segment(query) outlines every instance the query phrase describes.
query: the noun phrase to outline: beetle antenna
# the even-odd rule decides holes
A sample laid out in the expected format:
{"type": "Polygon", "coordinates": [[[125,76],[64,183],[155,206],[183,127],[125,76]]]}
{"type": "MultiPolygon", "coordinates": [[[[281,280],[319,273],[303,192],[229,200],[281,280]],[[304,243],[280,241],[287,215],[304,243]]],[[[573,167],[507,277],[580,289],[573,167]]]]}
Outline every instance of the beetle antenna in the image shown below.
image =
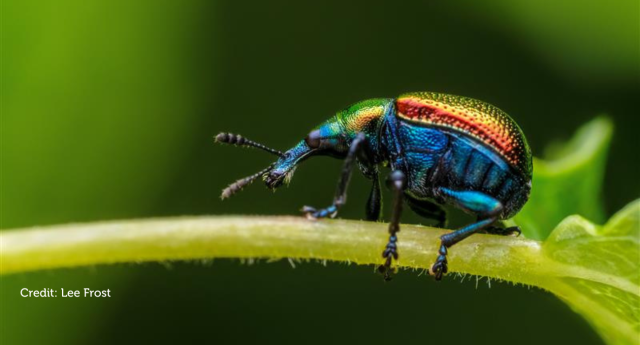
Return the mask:
{"type": "Polygon", "coordinates": [[[246,186],[252,183],[256,179],[269,171],[273,168],[274,164],[271,165],[264,169],[252,175],[238,180],[231,184],[223,190],[221,196],[220,196],[223,200],[228,198],[240,191],[246,186]]]}
{"type": "Polygon", "coordinates": [[[215,138],[215,142],[229,144],[239,146],[252,147],[257,148],[278,156],[283,157],[284,153],[280,151],[270,148],[264,145],[245,138],[243,136],[230,133],[219,133],[215,138]]]}

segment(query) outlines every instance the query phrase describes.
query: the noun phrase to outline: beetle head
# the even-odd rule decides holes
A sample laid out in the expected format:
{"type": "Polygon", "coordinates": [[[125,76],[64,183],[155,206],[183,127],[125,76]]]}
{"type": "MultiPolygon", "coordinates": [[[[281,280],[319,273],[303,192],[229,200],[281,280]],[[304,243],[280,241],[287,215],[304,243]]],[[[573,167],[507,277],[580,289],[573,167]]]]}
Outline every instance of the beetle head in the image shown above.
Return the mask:
{"type": "Polygon", "coordinates": [[[267,187],[274,189],[280,186],[284,183],[288,183],[292,176],[298,164],[311,156],[320,155],[326,155],[341,158],[345,157],[348,150],[348,145],[347,138],[343,133],[343,129],[335,117],[312,130],[302,141],[286,152],[275,162],[273,167],[269,172],[264,174],[264,179],[267,187]]]}
{"type": "Polygon", "coordinates": [[[223,199],[227,198],[241,190],[245,186],[251,183],[261,175],[268,188],[275,189],[290,181],[297,165],[309,157],[315,155],[328,155],[336,157],[344,157],[348,149],[348,145],[346,137],[342,133],[342,129],[337,120],[333,118],[313,130],[301,141],[295,146],[284,153],[267,147],[263,145],[247,139],[241,136],[227,133],[221,133],[216,136],[216,142],[231,144],[238,146],[252,147],[260,149],[273,154],[279,156],[278,160],[263,170],[255,174],[239,180],[233,183],[223,190],[221,197],[223,199]]]}
{"type": "Polygon", "coordinates": [[[267,187],[271,189],[275,189],[279,187],[284,183],[288,183],[291,179],[298,163],[308,157],[313,151],[303,140],[299,144],[286,152],[273,164],[272,168],[263,174],[263,179],[267,187]]]}

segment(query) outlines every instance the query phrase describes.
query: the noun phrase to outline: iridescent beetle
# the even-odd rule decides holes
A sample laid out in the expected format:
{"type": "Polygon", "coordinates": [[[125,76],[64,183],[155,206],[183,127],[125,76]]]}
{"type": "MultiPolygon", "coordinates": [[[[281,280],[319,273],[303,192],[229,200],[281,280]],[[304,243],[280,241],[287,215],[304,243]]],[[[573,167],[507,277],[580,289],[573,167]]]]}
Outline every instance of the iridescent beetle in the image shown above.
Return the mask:
{"type": "Polygon", "coordinates": [[[506,113],[487,103],[469,98],[430,92],[406,93],[395,99],[375,99],[359,102],[340,112],[310,132],[308,136],[291,149],[283,153],[237,135],[222,133],[216,136],[216,142],[259,148],[279,156],[277,161],[258,173],[239,180],[223,190],[221,198],[228,198],[262,175],[268,188],[274,189],[289,181],[297,165],[313,155],[328,155],[345,160],[333,204],[320,210],[306,205],[302,210],[311,218],[334,217],[346,201],[346,192],[355,160],[361,171],[373,184],[366,207],[366,218],[371,221],[380,219],[381,198],[379,180],[379,166],[387,166],[392,170],[387,179],[387,185],[393,192],[392,216],[389,226],[389,240],[382,254],[385,263],[378,268],[388,281],[393,273],[392,260],[398,260],[397,236],[403,201],[418,215],[438,221],[439,226],[445,225],[446,213],[439,205],[450,204],[476,216],[477,222],[441,236],[439,255],[429,271],[439,281],[447,271],[447,254],[448,248],[471,235],[480,232],[503,235],[520,234],[519,227],[502,228],[494,225],[497,221],[510,218],[516,214],[527,201],[531,189],[532,167],[532,156],[524,135],[518,126],[506,113]]]}

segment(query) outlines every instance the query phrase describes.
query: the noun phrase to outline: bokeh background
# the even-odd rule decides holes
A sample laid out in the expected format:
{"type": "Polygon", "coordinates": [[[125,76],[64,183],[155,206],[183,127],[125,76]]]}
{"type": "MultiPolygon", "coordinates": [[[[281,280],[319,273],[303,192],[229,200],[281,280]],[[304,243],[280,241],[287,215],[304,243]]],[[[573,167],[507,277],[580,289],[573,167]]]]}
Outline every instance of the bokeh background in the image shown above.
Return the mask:
{"type": "MultiPolygon", "coordinates": [[[[609,114],[616,126],[603,194],[609,215],[639,195],[638,104],[640,93],[640,11],[638,1],[403,1],[201,1],[5,0],[1,2],[2,18],[1,229],[111,219],[200,214],[295,214],[303,204],[322,206],[331,201],[341,162],[318,157],[299,168],[291,186],[272,194],[257,184],[223,204],[217,196],[224,186],[267,165],[272,158],[263,153],[213,145],[212,136],[221,131],[237,132],[280,149],[287,149],[318,123],[355,101],[376,97],[392,97],[403,92],[428,90],[464,95],[489,101],[511,114],[522,127],[536,155],[542,157],[546,144],[568,138],[579,125],[602,113],[609,114]]],[[[332,343],[384,343],[601,344],[599,338],[581,318],[553,296],[538,289],[450,277],[440,283],[406,270],[388,285],[368,267],[303,262],[294,269],[286,262],[243,264],[236,260],[217,260],[213,263],[133,264],[21,274],[1,278],[0,344],[233,343],[321,344],[332,343]],[[20,298],[20,288],[111,289],[112,299],[20,298]]],[[[360,219],[369,188],[363,178],[355,176],[342,217],[360,219]]],[[[408,213],[403,221],[417,223],[423,220],[408,213]]]]}

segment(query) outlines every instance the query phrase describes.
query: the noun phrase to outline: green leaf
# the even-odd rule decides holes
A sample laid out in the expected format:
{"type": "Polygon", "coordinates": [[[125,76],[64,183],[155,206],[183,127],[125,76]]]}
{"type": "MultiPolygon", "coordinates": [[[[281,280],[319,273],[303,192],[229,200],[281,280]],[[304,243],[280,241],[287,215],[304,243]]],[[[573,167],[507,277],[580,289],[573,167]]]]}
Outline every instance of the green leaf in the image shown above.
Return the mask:
{"type": "Polygon", "coordinates": [[[640,200],[637,200],[616,214],[606,225],[599,227],[579,216],[568,217],[553,231],[543,246],[543,254],[549,259],[555,273],[555,278],[545,287],[565,301],[577,312],[585,317],[594,327],[608,344],[637,344],[640,340],[640,200]]]}
{"type": "Polygon", "coordinates": [[[600,194],[606,162],[608,148],[613,132],[613,125],[607,117],[598,117],[580,128],[569,142],[564,145],[554,145],[547,150],[549,159],[545,160],[534,158],[534,167],[531,196],[529,200],[523,209],[514,219],[528,238],[543,240],[557,224],[569,215],[578,214],[597,222],[601,222],[605,219],[600,194]]]}

